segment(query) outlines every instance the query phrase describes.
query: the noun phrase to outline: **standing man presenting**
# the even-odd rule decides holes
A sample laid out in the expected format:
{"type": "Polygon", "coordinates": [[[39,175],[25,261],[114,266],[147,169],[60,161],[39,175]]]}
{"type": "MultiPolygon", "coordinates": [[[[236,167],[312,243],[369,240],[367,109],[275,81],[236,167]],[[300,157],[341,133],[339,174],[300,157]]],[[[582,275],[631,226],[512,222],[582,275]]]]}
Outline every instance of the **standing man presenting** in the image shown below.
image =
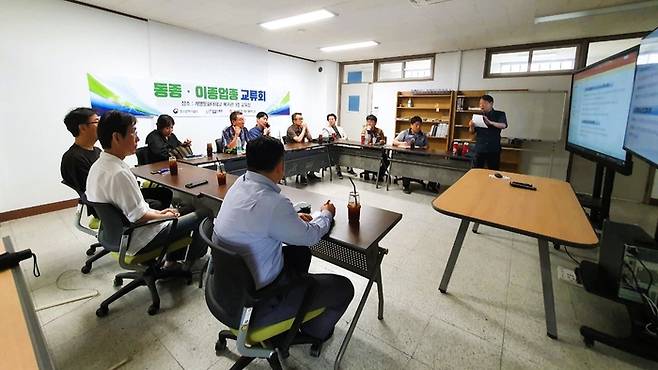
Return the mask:
{"type": "Polygon", "coordinates": [[[507,128],[508,126],[505,112],[493,109],[494,98],[489,95],[483,95],[480,99],[479,106],[483,114],[484,122],[487,126],[486,128],[476,127],[472,119],[469,123],[469,132],[476,132],[476,141],[474,153],[473,168],[486,168],[494,170],[498,170],[500,166],[500,162],[501,146],[500,142],[501,138],[501,130],[507,128]]]}

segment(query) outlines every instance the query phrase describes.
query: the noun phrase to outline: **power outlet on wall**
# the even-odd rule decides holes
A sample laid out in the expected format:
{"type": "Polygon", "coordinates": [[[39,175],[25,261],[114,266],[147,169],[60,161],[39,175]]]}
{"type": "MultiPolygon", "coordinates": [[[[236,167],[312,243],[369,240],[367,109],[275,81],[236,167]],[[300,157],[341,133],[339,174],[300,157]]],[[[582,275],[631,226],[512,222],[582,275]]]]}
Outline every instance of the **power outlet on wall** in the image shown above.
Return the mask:
{"type": "Polygon", "coordinates": [[[558,266],[557,271],[558,275],[558,279],[579,287],[582,287],[582,285],[578,280],[574,269],[571,269],[560,266],[558,266]]]}

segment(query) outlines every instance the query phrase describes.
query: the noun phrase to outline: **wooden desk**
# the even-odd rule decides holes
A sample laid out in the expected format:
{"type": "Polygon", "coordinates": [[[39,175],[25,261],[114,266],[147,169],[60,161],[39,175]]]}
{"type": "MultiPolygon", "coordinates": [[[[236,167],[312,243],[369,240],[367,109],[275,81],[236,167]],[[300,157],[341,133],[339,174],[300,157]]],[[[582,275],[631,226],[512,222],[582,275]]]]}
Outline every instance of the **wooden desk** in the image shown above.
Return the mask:
{"type": "MultiPolygon", "coordinates": [[[[366,302],[373,284],[377,282],[378,298],[378,318],[383,320],[383,309],[384,303],[382,279],[380,269],[381,263],[388,250],[379,246],[379,241],[401,220],[402,215],[398,213],[362,205],[359,224],[349,224],[347,214],[347,197],[322,195],[286,186],[280,186],[283,192],[293,203],[303,201],[312,205],[312,211],[318,210],[329,199],[336,205],[336,216],[331,230],[319,243],[311,247],[313,255],[368,279],[367,285],[335,361],[334,368],[338,368],[366,302]]],[[[218,204],[218,209],[228,190],[238,177],[227,174],[227,185],[217,186],[215,171],[188,165],[179,165],[179,176],[153,175],[150,171],[161,168],[163,163],[137,167],[132,169],[135,175],[196,197],[210,199],[218,204]],[[208,178],[210,183],[190,189],[183,187],[186,182],[195,181],[201,178],[208,178]]]]}
{"type": "Polygon", "coordinates": [[[220,160],[224,165],[225,169],[228,173],[240,175],[247,171],[246,155],[242,155],[223,153],[213,153],[212,157],[205,156],[189,159],[180,159],[179,162],[191,165],[199,166],[214,164],[220,160]]]}
{"type": "Polygon", "coordinates": [[[310,142],[306,142],[300,143],[294,142],[296,143],[292,143],[284,144],[284,148],[287,152],[291,151],[304,150],[312,148],[318,147],[321,145],[319,144],[310,142]]]}
{"type": "Polygon", "coordinates": [[[223,153],[214,153],[211,157],[204,155],[200,157],[192,158],[187,158],[179,159],[178,162],[184,163],[197,166],[209,164],[218,162],[219,161],[223,161],[221,162],[242,158],[246,156],[242,155],[223,153]]]}
{"type": "Polygon", "coordinates": [[[538,242],[547,332],[549,337],[557,340],[557,332],[548,241],[581,248],[590,248],[597,245],[598,239],[578,201],[570,184],[559,180],[501,172],[513,180],[533,184],[538,190],[533,191],[511,187],[508,180],[490,177],[495,171],[480,169],[472,169],[446,191],[432,202],[434,209],[444,214],[462,219],[439,289],[442,293],[446,293],[447,287],[470,222],[475,222],[537,238],[538,242]]]}
{"type": "MultiPolygon", "coordinates": [[[[54,366],[50,358],[40,324],[36,315],[32,301],[20,267],[0,272],[0,327],[4,329],[0,335],[0,348],[3,354],[0,364],[3,369],[21,370],[36,369],[53,369],[54,366]]],[[[0,242],[0,254],[14,251],[10,238],[5,236],[0,242]]]]}

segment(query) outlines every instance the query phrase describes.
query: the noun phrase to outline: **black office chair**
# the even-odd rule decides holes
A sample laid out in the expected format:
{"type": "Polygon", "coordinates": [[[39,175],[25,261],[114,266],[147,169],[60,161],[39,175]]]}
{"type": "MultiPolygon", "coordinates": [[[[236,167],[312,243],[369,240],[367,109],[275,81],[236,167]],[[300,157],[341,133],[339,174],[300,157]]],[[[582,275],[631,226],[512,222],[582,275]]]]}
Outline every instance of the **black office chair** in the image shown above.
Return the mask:
{"type": "Polygon", "coordinates": [[[137,160],[139,166],[151,163],[150,160],[148,153],[150,148],[146,147],[139,147],[141,148],[137,148],[136,153],[137,160]]]}
{"type": "Polygon", "coordinates": [[[219,139],[215,139],[215,143],[217,151],[217,153],[222,153],[224,148],[223,143],[223,139],[221,138],[217,138],[219,139]]]}
{"type": "Polygon", "coordinates": [[[139,251],[133,255],[128,255],[132,233],[136,229],[169,221],[173,222],[169,230],[174,230],[178,221],[176,217],[154,220],[139,224],[132,224],[117,207],[111,204],[105,203],[88,202],[94,209],[101,220],[98,239],[105,249],[110,250],[113,256],[118,259],[119,265],[124,269],[133,271],[115,275],[114,286],[123,286],[123,279],[134,279],[129,284],[123,287],[101,303],[95,314],[99,317],[105,317],[109,312],[109,305],[114,301],[140,286],[146,285],[150,291],[152,299],[152,303],[147,312],[150,316],[156,314],[160,307],[160,301],[155,282],[161,278],[177,277],[185,277],[189,285],[192,280],[192,273],[178,269],[161,269],[162,262],[166,253],[185,248],[190,244],[191,240],[190,236],[175,240],[166,239],[163,244],[147,251],[139,251]]]}
{"type": "MultiPolygon", "coordinates": [[[[79,191],[72,185],[63,180],[60,182],[75,191],[79,197],[75,218],[74,225],[77,229],[91,236],[97,237],[97,231],[100,225],[100,221],[97,216],[93,208],[89,204],[84,193],[79,191]],[[82,226],[82,219],[86,215],[92,217],[87,226],[82,226]]],[[[90,245],[85,254],[89,257],[81,269],[81,273],[87,274],[91,271],[93,263],[97,260],[111,252],[109,250],[103,249],[96,253],[97,248],[103,248],[101,244],[97,242],[90,245]]]]}
{"type": "Polygon", "coordinates": [[[300,334],[299,329],[303,323],[324,313],[325,307],[308,312],[308,297],[306,293],[295,317],[260,328],[253,328],[249,326],[253,307],[259,303],[302,285],[308,292],[314,281],[307,275],[299,278],[284,286],[271,286],[256,290],[252,275],[241,256],[229,250],[226,245],[212,242],[213,219],[207,218],[200,224],[199,232],[205,243],[211,248],[211,260],[208,268],[205,293],[206,302],[212,314],[230,329],[220,331],[215,347],[218,357],[226,348],[228,339],[237,340],[237,351],[241,356],[230,369],[235,370],[242,369],[256,358],[266,358],[273,369],[282,369],[278,357],[287,358],[289,345],[302,344],[311,344],[311,356],[318,357],[321,353],[322,341],[300,334]]]}

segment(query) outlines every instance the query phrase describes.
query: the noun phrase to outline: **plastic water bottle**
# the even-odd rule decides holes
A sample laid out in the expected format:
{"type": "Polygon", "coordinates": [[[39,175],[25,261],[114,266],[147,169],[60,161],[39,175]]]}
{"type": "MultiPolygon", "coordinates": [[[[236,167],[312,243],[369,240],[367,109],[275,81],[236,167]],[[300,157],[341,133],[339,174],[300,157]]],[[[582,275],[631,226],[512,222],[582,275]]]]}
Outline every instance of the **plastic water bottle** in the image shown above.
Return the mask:
{"type": "Polygon", "coordinates": [[[241,155],[242,153],[242,141],[240,137],[237,138],[236,149],[236,154],[241,155]]]}

